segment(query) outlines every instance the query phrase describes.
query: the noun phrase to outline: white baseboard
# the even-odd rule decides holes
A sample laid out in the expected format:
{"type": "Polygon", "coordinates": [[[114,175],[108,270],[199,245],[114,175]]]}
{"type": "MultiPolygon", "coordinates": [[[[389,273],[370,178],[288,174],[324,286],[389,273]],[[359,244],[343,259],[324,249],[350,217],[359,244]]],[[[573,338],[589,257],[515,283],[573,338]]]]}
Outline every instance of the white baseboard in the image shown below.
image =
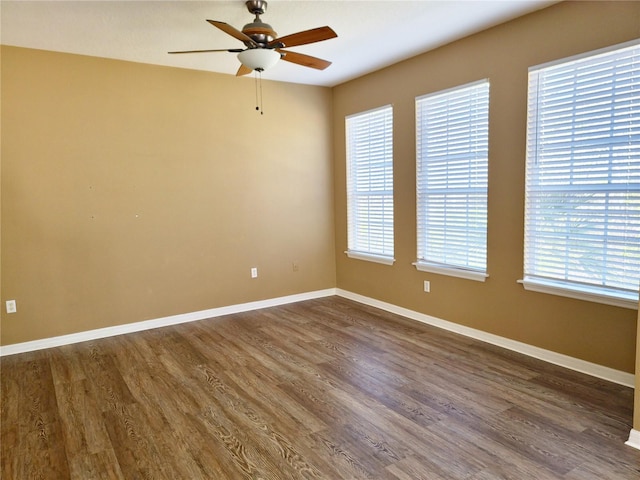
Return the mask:
{"type": "MultiPolygon", "coordinates": [[[[418,321],[530,356],[554,364],[633,388],[636,384],[634,375],[509,339],[441,319],[341,289],[331,288],[323,290],[216,308],[105,328],[4,346],[0,347],[0,356],[10,355],[87,341],[199,320],[313,299],[336,295],[368,305],[418,321]]],[[[640,439],[634,436],[634,442],[628,441],[640,445],[640,439]]]]}
{"type": "Polygon", "coordinates": [[[4,346],[0,347],[0,356],[22,353],[108,337],[147,330],[184,323],[265,308],[328,296],[336,295],[336,288],[309,292],[270,299],[239,304],[170,316],[138,322],[97,329],[71,334],[4,346]]]}
{"type": "Polygon", "coordinates": [[[630,446],[639,450],[640,450],[640,430],[631,429],[628,441],[624,444],[630,446]]]}
{"type": "Polygon", "coordinates": [[[343,297],[418,321],[466,336],[530,356],[560,366],[632,388],[635,388],[635,375],[617,370],[544,349],[468,327],[431,316],[344,290],[337,289],[336,294],[343,297]]]}

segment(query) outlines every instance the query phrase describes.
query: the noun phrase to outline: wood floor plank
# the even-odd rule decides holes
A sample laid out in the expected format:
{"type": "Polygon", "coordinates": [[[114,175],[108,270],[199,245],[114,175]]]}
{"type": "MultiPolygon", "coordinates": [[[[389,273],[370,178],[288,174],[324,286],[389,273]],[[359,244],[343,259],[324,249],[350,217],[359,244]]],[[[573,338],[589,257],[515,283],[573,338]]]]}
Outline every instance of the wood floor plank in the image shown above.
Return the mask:
{"type": "Polygon", "coordinates": [[[401,461],[387,467],[388,471],[392,473],[394,477],[400,480],[414,480],[420,478],[435,480],[447,480],[448,477],[445,477],[433,471],[423,462],[421,458],[409,457],[401,461]]]}
{"type": "Polygon", "coordinates": [[[219,443],[222,447],[221,453],[224,457],[228,458],[235,469],[242,477],[256,479],[263,478],[277,480],[279,470],[277,457],[268,455],[261,443],[254,440],[260,432],[253,432],[253,436],[249,435],[248,431],[244,429],[245,422],[234,423],[233,419],[238,417],[227,409],[220,405],[210,407],[198,417],[201,422],[219,443]],[[231,413],[231,418],[227,415],[231,413]]]}
{"type": "Polygon", "coordinates": [[[67,383],[56,383],[55,388],[59,416],[65,443],[71,457],[76,452],[85,452],[92,454],[106,450],[111,446],[110,441],[101,419],[101,411],[88,387],[86,379],[67,383]]]}
{"type": "MultiPolygon", "coordinates": [[[[340,439],[333,435],[331,430],[325,430],[313,434],[309,436],[313,450],[320,452],[323,456],[328,458],[331,463],[337,470],[337,478],[370,479],[375,478],[374,468],[367,468],[368,461],[364,462],[354,454],[350,445],[343,444],[340,439]]],[[[327,477],[331,478],[327,473],[327,477]]]]}
{"type": "Polygon", "coordinates": [[[259,403],[274,419],[277,423],[282,424],[288,429],[302,433],[312,433],[326,428],[326,424],[298,403],[294,401],[274,384],[269,381],[264,381],[263,368],[257,365],[250,369],[226,371],[226,375],[245,391],[250,391],[255,401],[259,403]]]}
{"type": "Polygon", "coordinates": [[[435,434],[441,439],[439,443],[448,443],[453,455],[464,455],[472,457],[485,466],[469,478],[506,479],[520,480],[525,479],[548,480],[558,480],[558,475],[548,469],[547,465],[534,463],[518,451],[513,450],[498,438],[478,435],[477,430],[470,425],[454,418],[449,418],[437,424],[434,430],[435,434]]]}
{"type": "Polygon", "coordinates": [[[48,357],[52,373],[52,377],[55,384],[62,383],[69,383],[85,379],[86,377],[85,370],[83,369],[81,360],[76,349],[72,346],[60,346],[62,347],[47,350],[48,357]]]}
{"type": "Polygon", "coordinates": [[[19,421],[25,432],[39,431],[47,424],[56,420],[57,408],[54,391],[54,385],[50,366],[44,353],[37,352],[30,355],[30,359],[25,363],[20,381],[21,399],[19,406],[19,421]]]}
{"type": "Polygon", "coordinates": [[[86,455],[76,455],[70,463],[70,478],[83,478],[95,480],[126,480],[121,471],[114,452],[110,449],[86,455]]]}
{"type": "Polygon", "coordinates": [[[0,357],[0,380],[1,384],[0,397],[0,452],[1,456],[0,473],[0,478],[18,478],[17,473],[18,464],[15,453],[20,451],[23,441],[19,432],[20,424],[20,405],[22,400],[21,389],[21,373],[22,367],[21,356],[0,357]]]}
{"type": "Polygon", "coordinates": [[[38,479],[218,479],[439,480],[535,479],[540,480],[623,480],[640,478],[640,452],[624,445],[632,424],[633,390],[338,297],[324,298],[46,350],[0,358],[1,478],[9,480],[38,479]]]}
{"type": "Polygon", "coordinates": [[[110,409],[103,413],[104,419],[119,466],[125,476],[129,475],[144,478],[165,479],[178,478],[167,463],[167,459],[162,455],[161,446],[163,440],[162,435],[152,435],[152,429],[142,408],[135,404],[129,404],[110,409]]]}
{"type": "MultiPolygon", "coordinates": [[[[111,355],[102,352],[99,347],[92,346],[81,352],[82,363],[86,376],[92,380],[88,384],[94,398],[99,402],[99,406],[102,411],[111,410],[119,410],[121,407],[135,403],[135,400],[131,394],[122,376],[122,372],[116,367],[116,363],[111,355]]],[[[111,342],[108,338],[106,343],[111,342]]]]}

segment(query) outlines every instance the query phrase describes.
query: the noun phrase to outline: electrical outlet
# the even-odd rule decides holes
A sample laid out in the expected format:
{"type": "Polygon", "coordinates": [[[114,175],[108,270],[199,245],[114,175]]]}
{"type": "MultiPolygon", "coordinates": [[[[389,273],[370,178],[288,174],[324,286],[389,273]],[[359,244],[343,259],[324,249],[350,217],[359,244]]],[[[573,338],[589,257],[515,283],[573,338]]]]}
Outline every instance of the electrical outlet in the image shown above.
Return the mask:
{"type": "Polygon", "coordinates": [[[429,293],[430,291],[430,281],[425,280],[424,283],[424,292],[429,293]]]}
{"type": "Polygon", "coordinates": [[[257,278],[258,276],[258,271],[257,267],[252,267],[251,270],[251,278],[257,278]]]}
{"type": "Polygon", "coordinates": [[[292,270],[293,272],[297,272],[299,271],[299,267],[298,263],[294,262],[292,264],[292,270]]]}
{"type": "Polygon", "coordinates": [[[17,311],[16,301],[14,300],[7,300],[6,303],[6,311],[8,314],[12,313],[16,313],[17,311]]]}

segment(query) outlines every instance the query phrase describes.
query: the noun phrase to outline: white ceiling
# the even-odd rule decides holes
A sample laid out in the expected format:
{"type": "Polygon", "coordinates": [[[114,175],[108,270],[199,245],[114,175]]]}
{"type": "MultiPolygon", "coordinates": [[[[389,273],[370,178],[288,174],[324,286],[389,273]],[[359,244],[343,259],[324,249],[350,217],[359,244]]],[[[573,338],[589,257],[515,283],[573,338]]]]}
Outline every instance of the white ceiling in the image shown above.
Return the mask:
{"type": "MultiPolygon", "coordinates": [[[[177,55],[168,55],[168,51],[178,50],[242,48],[242,43],[207,23],[206,19],[221,20],[240,30],[253,19],[242,0],[224,1],[133,1],[0,0],[1,27],[0,36],[2,44],[231,74],[235,74],[239,64],[235,54],[226,52],[177,55]]],[[[323,72],[282,61],[263,74],[264,79],[316,85],[333,86],[557,2],[552,0],[412,0],[369,1],[365,0],[269,0],[267,11],[261,18],[281,36],[316,27],[328,25],[336,31],[338,38],[290,49],[332,61],[332,65],[323,72]]]]}

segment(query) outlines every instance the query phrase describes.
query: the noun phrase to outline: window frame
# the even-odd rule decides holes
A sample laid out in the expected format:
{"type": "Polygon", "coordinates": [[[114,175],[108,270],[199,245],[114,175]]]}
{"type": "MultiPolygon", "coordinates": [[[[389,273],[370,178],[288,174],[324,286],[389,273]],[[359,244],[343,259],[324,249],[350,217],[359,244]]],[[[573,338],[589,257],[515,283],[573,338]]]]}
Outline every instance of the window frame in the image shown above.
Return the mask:
{"type": "Polygon", "coordinates": [[[394,120],[392,104],[386,104],[378,107],[349,115],[345,117],[346,174],[347,206],[347,249],[344,253],[350,258],[388,265],[392,265],[395,261],[395,243],[393,170],[394,166],[393,125],[394,120]],[[356,134],[350,130],[352,123],[361,120],[368,121],[372,119],[383,123],[385,129],[382,133],[382,138],[372,142],[370,136],[366,137],[368,142],[363,148],[377,147],[382,149],[384,153],[369,158],[354,156],[353,151],[356,134]],[[357,199],[364,198],[379,198],[383,202],[380,220],[377,226],[380,230],[377,234],[372,226],[371,217],[376,215],[375,209],[380,207],[376,206],[369,208],[366,214],[360,215],[363,211],[359,209],[357,199]],[[369,188],[358,192],[358,185],[362,186],[364,182],[358,182],[358,175],[369,174],[369,188]],[[371,248],[371,237],[375,237],[380,235],[381,249],[371,249],[363,248],[367,242],[371,248]],[[355,165],[359,158],[368,160],[367,172],[359,172],[355,165]],[[371,169],[371,162],[378,162],[384,173],[380,175],[371,169]],[[369,237],[369,242],[360,239],[357,233],[361,231],[369,237]],[[370,185],[382,181],[385,188],[381,190],[370,185]],[[391,205],[390,219],[388,213],[389,196],[391,205]],[[367,222],[360,222],[361,217],[367,222]],[[379,119],[374,117],[379,114],[379,119]],[[389,240],[391,245],[388,249],[389,240]]]}
{"type": "MultiPolygon", "coordinates": [[[[490,80],[485,78],[480,80],[472,82],[420,96],[415,98],[416,170],[416,230],[417,234],[416,243],[416,261],[412,263],[418,271],[433,273],[483,282],[488,278],[488,190],[489,140],[490,80]],[[464,194],[469,195],[473,192],[484,195],[484,199],[477,203],[483,208],[484,219],[483,248],[484,267],[476,268],[470,265],[446,263],[440,259],[426,259],[426,251],[427,233],[421,230],[421,216],[426,209],[428,202],[419,196],[427,194],[428,187],[421,187],[422,176],[421,169],[428,160],[421,158],[421,137],[424,131],[421,120],[421,108],[426,108],[421,105],[426,100],[449,96],[453,99],[464,91],[480,87],[486,88],[486,92],[475,92],[486,96],[486,109],[479,110],[479,123],[473,125],[473,128],[486,129],[486,137],[472,145],[476,147],[481,144],[486,144],[486,155],[484,161],[483,173],[485,180],[479,190],[477,186],[468,186],[466,190],[462,188],[443,187],[447,195],[464,194]]],[[[470,155],[471,149],[463,154],[467,168],[471,171],[477,166],[481,166],[482,161],[470,155]]],[[[471,236],[471,230],[467,229],[464,234],[467,242],[471,236]]],[[[465,203],[467,207],[470,203],[468,199],[465,203]]],[[[447,207],[443,207],[442,212],[447,211],[447,207]]],[[[441,162],[448,162],[448,154],[446,159],[441,162]]],[[[449,128],[449,119],[445,124],[449,128]]],[[[470,174],[467,181],[472,181],[470,174]]],[[[453,228],[451,223],[448,228],[453,228]]]]}
{"type": "MultiPolygon", "coordinates": [[[[534,176],[532,165],[539,158],[538,154],[539,144],[537,140],[537,132],[539,123],[537,91],[541,88],[537,79],[532,82],[532,75],[537,75],[546,70],[597,57],[634,47],[640,50],[640,40],[632,41],[534,66],[529,68],[528,96],[527,105],[527,155],[525,179],[525,219],[523,273],[523,278],[518,281],[526,290],[583,300],[625,308],[638,309],[638,286],[635,291],[609,286],[599,286],[568,279],[546,278],[542,276],[527,272],[528,252],[528,240],[534,236],[529,233],[529,211],[533,187],[530,178],[534,176]]],[[[602,188],[603,193],[609,195],[619,189],[609,183],[609,188],[602,188]]],[[[570,166],[574,169],[577,162],[572,156],[570,166]]],[[[588,189],[574,188],[576,195],[588,189]]],[[[627,187],[622,191],[634,192],[627,187]]],[[[611,173],[613,169],[609,166],[607,172],[611,173]]],[[[608,214],[606,214],[606,223],[609,224],[608,214]]],[[[634,86],[640,87],[640,80],[634,86]]],[[[636,182],[630,182],[624,185],[632,185],[636,182]]],[[[612,146],[611,141],[605,145],[612,146]]],[[[572,188],[565,185],[565,189],[572,188]]]]}

